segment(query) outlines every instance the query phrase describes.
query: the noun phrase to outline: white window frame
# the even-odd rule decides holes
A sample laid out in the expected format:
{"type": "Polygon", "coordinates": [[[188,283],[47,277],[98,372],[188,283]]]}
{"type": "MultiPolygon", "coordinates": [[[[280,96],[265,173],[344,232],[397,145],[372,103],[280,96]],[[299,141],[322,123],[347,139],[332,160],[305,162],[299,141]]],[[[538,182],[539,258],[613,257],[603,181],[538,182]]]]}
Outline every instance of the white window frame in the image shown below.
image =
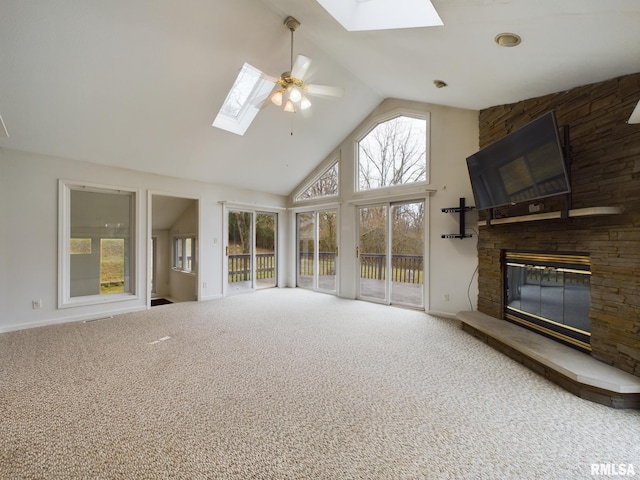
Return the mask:
{"type": "Polygon", "coordinates": [[[430,185],[431,156],[430,151],[431,142],[430,137],[430,112],[420,112],[402,108],[403,109],[395,109],[373,118],[361,131],[355,138],[353,146],[354,150],[354,182],[353,189],[355,197],[385,197],[403,192],[414,191],[419,192],[424,190],[424,186],[430,185]],[[360,189],[360,165],[359,144],[366,137],[379,125],[399,117],[409,117],[426,121],[425,136],[425,159],[426,165],[425,176],[425,180],[421,181],[368,189],[364,190],[360,189]]]}
{"type": "Polygon", "coordinates": [[[70,308],[79,306],[96,305],[108,303],[134,300],[138,298],[137,277],[138,266],[137,257],[140,236],[138,230],[139,206],[140,193],[138,189],[108,185],[95,184],[59,179],[58,250],[58,308],[70,308]],[[70,255],[71,221],[70,215],[71,203],[71,190],[81,190],[99,193],[116,194],[129,194],[133,196],[131,206],[129,232],[131,239],[129,255],[129,278],[130,292],[90,295],[75,297],[70,296],[70,282],[71,278],[70,265],[70,255]]]}
{"type": "Polygon", "coordinates": [[[296,204],[300,204],[309,203],[331,199],[339,198],[341,190],[340,185],[340,180],[341,164],[339,155],[333,155],[324,161],[308,181],[303,184],[303,186],[296,191],[293,197],[293,202],[296,204]],[[337,188],[337,192],[333,194],[324,195],[312,198],[304,199],[298,198],[318,181],[319,181],[322,176],[336,165],[338,169],[337,188]]]}
{"type": "Polygon", "coordinates": [[[174,271],[191,274],[197,274],[197,239],[195,235],[174,235],[172,239],[172,268],[174,271]],[[191,240],[191,262],[192,268],[188,270],[185,266],[187,248],[186,250],[187,240],[191,240]],[[183,256],[182,265],[178,265],[178,244],[181,244],[183,256]]]}

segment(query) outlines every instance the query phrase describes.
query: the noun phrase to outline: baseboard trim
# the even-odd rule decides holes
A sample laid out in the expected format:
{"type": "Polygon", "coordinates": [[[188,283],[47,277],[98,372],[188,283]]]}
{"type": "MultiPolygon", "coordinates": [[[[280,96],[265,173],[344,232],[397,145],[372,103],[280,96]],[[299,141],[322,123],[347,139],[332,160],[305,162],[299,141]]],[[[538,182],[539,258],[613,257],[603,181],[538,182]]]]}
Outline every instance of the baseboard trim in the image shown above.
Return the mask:
{"type": "Polygon", "coordinates": [[[93,321],[107,318],[122,314],[147,310],[147,305],[106,311],[98,313],[87,314],[67,316],[59,318],[21,324],[0,327],[0,333],[6,333],[16,331],[62,324],[84,321],[93,321]]]}
{"type": "Polygon", "coordinates": [[[198,301],[206,301],[215,300],[223,298],[223,295],[221,294],[215,294],[217,295],[213,295],[203,296],[198,299],[198,301]]]}

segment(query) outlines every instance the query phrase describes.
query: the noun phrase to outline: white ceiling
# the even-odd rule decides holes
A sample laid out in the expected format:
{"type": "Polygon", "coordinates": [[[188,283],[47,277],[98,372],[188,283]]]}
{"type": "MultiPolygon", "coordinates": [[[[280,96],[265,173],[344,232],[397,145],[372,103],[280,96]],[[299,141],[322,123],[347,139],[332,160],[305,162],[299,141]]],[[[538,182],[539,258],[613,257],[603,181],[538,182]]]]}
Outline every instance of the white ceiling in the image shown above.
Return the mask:
{"type": "Polygon", "coordinates": [[[428,28],[348,33],[314,0],[3,0],[0,4],[0,112],[10,136],[0,139],[0,147],[4,147],[288,195],[384,98],[391,97],[475,109],[516,101],[640,71],[640,0],[432,0],[445,26],[428,28]],[[315,99],[310,118],[287,114],[270,105],[262,110],[243,138],[210,126],[244,61],[275,76],[288,69],[290,33],[281,22],[291,14],[303,24],[295,34],[295,51],[313,58],[311,82],[335,85],[346,89],[343,99],[315,99]],[[523,43],[517,48],[500,48],[493,42],[495,35],[506,31],[520,34],[523,43]],[[442,79],[450,86],[437,90],[432,80],[442,79]]]}

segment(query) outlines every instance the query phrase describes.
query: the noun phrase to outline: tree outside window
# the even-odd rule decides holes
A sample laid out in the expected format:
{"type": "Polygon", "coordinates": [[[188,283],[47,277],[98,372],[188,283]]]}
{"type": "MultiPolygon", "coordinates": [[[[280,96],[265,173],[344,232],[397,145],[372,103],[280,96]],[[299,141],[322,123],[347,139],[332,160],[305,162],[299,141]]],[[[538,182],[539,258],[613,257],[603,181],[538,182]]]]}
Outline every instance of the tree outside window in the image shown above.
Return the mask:
{"type": "Polygon", "coordinates": [[[427,120],[405,116],[399,116],[390,120],[380,123],[358,142],[358,189],[362,191],[427,181],[427,140],[426,136],[427,120]]]}
{"type": "Polygon", "coordinates": [[[318,198],[338,195],[339,163],[336,161],[305,190],[295,197],[295,201],[300,201],[318,198]]]}

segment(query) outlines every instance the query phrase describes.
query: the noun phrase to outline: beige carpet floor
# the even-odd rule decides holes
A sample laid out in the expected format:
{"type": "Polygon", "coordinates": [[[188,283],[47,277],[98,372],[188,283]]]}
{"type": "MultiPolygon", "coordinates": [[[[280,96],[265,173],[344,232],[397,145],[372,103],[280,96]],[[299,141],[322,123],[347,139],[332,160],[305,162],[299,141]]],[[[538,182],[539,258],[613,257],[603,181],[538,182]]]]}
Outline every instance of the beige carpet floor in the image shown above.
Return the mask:
{"type": "Polygon", "coordinates": [[[0,479],[13,479],[580,479],[591,478],[591,463],[632,465],[640,477],[640,410],[616,410],[575,397],[460,330],[456,321],[432,317],[420,312],[337,298],[298,289],[273,289],[206,302],[173,304],[99,321],[74,323],[0,334],[0,479]]]}

